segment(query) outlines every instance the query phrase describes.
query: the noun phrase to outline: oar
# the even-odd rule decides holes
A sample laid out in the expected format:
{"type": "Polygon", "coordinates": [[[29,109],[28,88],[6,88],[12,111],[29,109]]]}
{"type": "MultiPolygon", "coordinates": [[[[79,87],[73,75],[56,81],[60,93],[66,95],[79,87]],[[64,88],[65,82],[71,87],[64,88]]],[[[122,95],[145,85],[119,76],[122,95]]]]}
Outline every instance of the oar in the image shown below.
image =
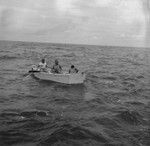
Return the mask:
{"type": "Polygon", "coordinates": [[[28,79],[28,78],[32,73],[29,72],[25,74],[23,80],[23,81],[27,79],[28,79]]]}
{"type": "Polygon", "coordinates": [[[29,71],[27,71],[29,72],[23,75],[24,76],[23,80],[26,80],[29,76],[33,75],[31,74],[35,72],[31,70],[29,71]]]}
{"type": "MultiPolygon", "coordinates": [[[[26,79],[34,73],[38,72],[40,71],[29,70],[31,71],[27,71],[29,72],[24,75],[24,79],[22,80],[25,80],[26,79]]],[[[51,69],[50,66],[49,68],[51,69]]]]}

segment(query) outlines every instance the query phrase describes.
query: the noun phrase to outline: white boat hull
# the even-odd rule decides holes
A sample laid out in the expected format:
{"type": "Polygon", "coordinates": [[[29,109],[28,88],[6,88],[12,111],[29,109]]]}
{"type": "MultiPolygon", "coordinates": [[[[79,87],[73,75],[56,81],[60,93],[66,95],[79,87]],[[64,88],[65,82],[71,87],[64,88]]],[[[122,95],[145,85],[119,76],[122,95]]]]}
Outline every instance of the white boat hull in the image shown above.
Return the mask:
{"type": "Polygon", "coordinates": [[[51,81],[67,84],[81,84],[83,83],[85,79],[85,74],[83,73],[69,74],[65,73],[67,74],[56,74],[44,72],[36,72],[32,74],[37,78],[41,80],[51,81]]]}

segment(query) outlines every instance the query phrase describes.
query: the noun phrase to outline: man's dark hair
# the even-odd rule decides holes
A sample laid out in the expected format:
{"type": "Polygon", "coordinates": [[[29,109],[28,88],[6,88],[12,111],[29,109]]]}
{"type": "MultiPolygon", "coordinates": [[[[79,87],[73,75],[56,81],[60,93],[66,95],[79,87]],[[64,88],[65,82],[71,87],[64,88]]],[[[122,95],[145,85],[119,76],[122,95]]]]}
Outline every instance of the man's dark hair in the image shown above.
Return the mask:
{"type": "Polygon", "coordinates": [[[71,65],[71,68],[74,68],[74,65],[71,65]]]}
{"type": "Polygon", "coordinates": [[[45,59],[43,57],[42,62],[43,63],[45,63],[45,59]]]}

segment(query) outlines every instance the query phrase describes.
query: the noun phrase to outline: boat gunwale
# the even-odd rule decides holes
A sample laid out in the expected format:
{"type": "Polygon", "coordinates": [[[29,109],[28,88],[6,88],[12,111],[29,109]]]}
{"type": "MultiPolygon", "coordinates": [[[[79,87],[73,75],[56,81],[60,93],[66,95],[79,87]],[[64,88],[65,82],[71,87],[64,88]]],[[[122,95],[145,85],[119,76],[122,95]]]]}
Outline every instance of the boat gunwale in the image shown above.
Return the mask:
{"type": "Polygon", "coordinates": [[[75,74],[76,73],[72,74],[66,73],[60,74],[48,72],[34,72],[33,75],[37,78],[41,80],[49,81],[47,80],[51,81],[65,84],[82,84],[84,82],[85,78],[85,73],[80,73],[82,72],[75,74]],[[44,79],[43,77],[43,79],[38,76],[39,75],[47,75],[45,76],[50,75],[52,75],[57,78],[58,77],[66,77],[67,78],[67,82],[65,82],[57,81],[52,79],[48,80],[50,79],[44,79]],[[80,83],[76,82],[74,83],[73,81],[72,83],[72,78],[75,76],[80,76],[82,81],[83,82],[78,82],[80,83]]]}

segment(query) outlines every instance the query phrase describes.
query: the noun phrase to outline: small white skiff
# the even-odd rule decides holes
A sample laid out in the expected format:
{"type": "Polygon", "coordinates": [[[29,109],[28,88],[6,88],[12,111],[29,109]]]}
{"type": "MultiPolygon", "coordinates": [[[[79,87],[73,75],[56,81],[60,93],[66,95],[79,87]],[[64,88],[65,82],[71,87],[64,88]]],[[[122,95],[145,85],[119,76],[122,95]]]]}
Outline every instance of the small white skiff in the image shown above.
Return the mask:
{"type": "Polygon", "coordinates": [[[83,83],[85,79],[85,75],[84,73],[68,74],[67,73],[61,74],[56,74],[44,72],[36,72],[32,74],[37,78],[41,80],[51,81],[67,84],[81,84],[83,83]]]}
{"type": "Polygon", "coordinates": [[[51,81],[67,84],[82,84],[84,82],[85,78],[85,73],[82,73],[78,72],[80,73],[75,73],[71,74],[67,73],[57,74],[49,72],[51,71],[46,72],[40,71],[36,69],[37,70],[33,69],[30,71],[28,72],[32,74],[35,76],[35,77],[41,80],[51,81]]]}

